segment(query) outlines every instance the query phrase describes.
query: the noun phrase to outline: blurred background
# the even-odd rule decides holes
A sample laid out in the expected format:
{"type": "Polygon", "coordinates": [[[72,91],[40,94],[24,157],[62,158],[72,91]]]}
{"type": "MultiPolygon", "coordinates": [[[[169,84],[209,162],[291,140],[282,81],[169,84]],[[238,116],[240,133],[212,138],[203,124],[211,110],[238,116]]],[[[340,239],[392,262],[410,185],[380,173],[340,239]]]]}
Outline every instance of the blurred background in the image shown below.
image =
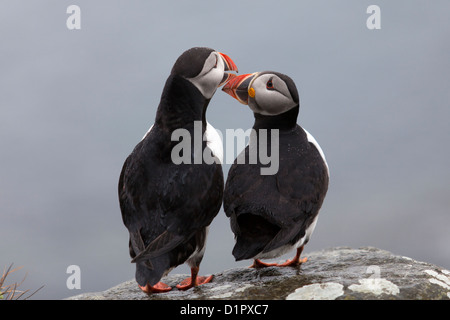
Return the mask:
{"type": "MultiPolygon", "coordinates": [[[[330,187],[314,234],[304,253],[339,246],[372,246],[450,269],[450,171],[448,162],[450,129],[450,2],[437,0],[431,4],[425,0],[373,1],[226,1],[81,1],[23,1],[3,0],[0,6],[0,269],[12,263],[23,268],[16,273],[19,281],[27,273],[22,288],[34,290],[45,285],[32,299],[60,299],[85,292],[102,291],[134,277],[134,267],[128,255],[128,233],[122,223],[117,196],[117,183],[123,162],[153,122],[164,83],[177,57],[189,47],[207,46],[228,54],[243,73],[267,70],[279,71],[293,78],[299,90],[301,105],[298,123],[314,135],[325,152],[331,173],[330,187]],[[367,6],[377,4],[381,10],[381,30],[371,30],[366,27],[367,6]],[[81,30],[69,30],[66,25],[68,5],[77,4],[81,10],[81,30]],[[69,265],[79,265],[81,272],[81,289],[69,290],[66,285],[69,265]]],[[[212,224],[206,252],[200,270],[200,274],[210,274],[234,267],[250,265],[251,261],[235,262],[231,252],[234,242],[227,218],[222,209],[212,224]]],[[[207,120],[223,133],[226,129],[251,128],[254,118],[249,109],[218,89],[208,108],[207,120]]],[[[180,266],[171,273],[189,273],[187,266],[180,266]]],[[[225,178],[230,164],[223,165],[225,178]]]]}

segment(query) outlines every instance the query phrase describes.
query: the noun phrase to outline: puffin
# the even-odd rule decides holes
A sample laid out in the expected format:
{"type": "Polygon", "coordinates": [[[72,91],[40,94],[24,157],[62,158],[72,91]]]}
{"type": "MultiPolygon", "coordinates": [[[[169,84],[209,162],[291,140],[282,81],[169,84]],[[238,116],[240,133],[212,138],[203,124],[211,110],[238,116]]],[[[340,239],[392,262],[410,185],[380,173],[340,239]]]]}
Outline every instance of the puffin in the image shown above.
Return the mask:
{"type": "Polygon", "coordinates": [[[200,264],[203,258],[209,226],[218,213],[223,201],[224,178],[221,164],[223,151],[222,142],[216,130],[206,119],[207,107],[217,88],[221,86],[235,75],[225,71],[237,71],[237,67],[230,57],[225,54],[206,47],[194,47],[182,53],[176,61],[165,83],[153,123],[142,139],[134,148],[124,162],[118,182],[118,194],[122,220],[129,233],[129,251],[131,262],[136,264],[135,279],[140,289],[147,294],[166,292],[173,288],[159,280],[177,266],[185,263],[191,268],[191,276],[176,286],[179,290],[185,290],[211,281],[213,276],[205,277],[198,275],[200,264]],[[176,135],[177,132],[185,132],[185,136],[176,135]],[[185,148],[178,148],[181,143],[185,148]]]}
{"type": "Polygon", "coordinates": [[[250,267],[256,268],[272,266],[279,267],[298,266],[308,260],[301,257],[303,249],[310,239],[316,225],[320,209],[327,193],[329,181],[329,169],[323,150],[311,134],[296,123],[300,107],[298,91],[293,80],[285,74],[272,71],[264,71],[234,77],[221,89],[241,103],[248,106],[254,114],[254,122],[248,145],[238,156],[230,168],[226,181],[223,202],[225,214],[229,218],[231,229],[234,234],[235,244],[232,253],[236,261],[253,259],[253,263],[250,267]],[[266,263],[260,260],[276,258],[296,249],[295,257],[283,263],[266,263]],[[278,150],[278,157],[271,160],[278,162],[274,169],[267,172],[269,165],[265,157],[270,152],[273,156],[278,150]]]}

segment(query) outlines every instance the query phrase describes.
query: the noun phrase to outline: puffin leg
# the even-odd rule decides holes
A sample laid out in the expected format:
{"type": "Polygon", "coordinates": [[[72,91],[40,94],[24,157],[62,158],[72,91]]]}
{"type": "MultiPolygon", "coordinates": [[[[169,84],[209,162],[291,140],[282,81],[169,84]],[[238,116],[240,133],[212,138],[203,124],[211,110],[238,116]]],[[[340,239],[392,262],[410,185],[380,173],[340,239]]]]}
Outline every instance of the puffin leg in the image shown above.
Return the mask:
{"type": "Polygon", "coordinates": [[[213,279],[213,275],[207,276],[209,277],[202,276],[198,276],[199,267],[192,267],[191,270],[191,277],[185,279],[179,284],[175,286],[180,290],[187,290],[193,287],[201,285],[209,282],[213,279]]]}
{"type": "Polygon", "coordinates": [[[291,260],[287,260],[286,262],[281,264],[277,264],[278,267],[285,267],[290,266],[294,267],[298,266],[307,261],[307,257],[300,259],[301,254],[303,250],[304,246],[300,246],[302,247],[297,248],[297,252],[295,257],[291,260]]]}
{"type": "Polygon", "coordinates": [[[251,268],[261,268],[273,266],[277,266],[277,265],[275,262],[274,264],[264,263],[262,261],[258,259],[254,259],[254,263],[250,266],[248,267],[251,268]]]}
{"type": "Polygon", "coordinates": [[[161,293],[170,291],[172,288],[164,283],[163,282],[159,282],[154,285],[155,286],[149,286],[151,285],[147,284],[144,286],[140,286],[139,284],[139,287],[143,292],[147,294],[156,293],[161,293]]]}

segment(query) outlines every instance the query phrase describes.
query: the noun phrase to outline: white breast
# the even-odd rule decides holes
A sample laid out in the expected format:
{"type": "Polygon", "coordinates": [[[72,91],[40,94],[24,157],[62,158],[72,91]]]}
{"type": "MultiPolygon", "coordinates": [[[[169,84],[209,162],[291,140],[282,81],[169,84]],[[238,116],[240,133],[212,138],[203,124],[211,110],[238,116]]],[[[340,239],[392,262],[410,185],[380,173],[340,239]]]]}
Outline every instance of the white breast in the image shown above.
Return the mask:
{"type": "Polygon", "coordinates": [[[223,142],[221,137],[217,131],[211,124],[207,122],[207,126],[205,134],[205,139],[207,142],[207,146],[211,149],[213,154],[218,158],[221,164],[223,163],[223,142]]]}
{"type": "Polygon", "coordinates": [[[316,140],[307,130],[303,128],[303,129],[307,135],[307,137],[308,141],[314,145],[316,147],[324,161],[327,168],[328,176],[329,174],[329,168],[327,163],[326,158],[323,151],[320,146],[316,140]]]}
{"type": "MultiPolygon", "coordinates": [[[[218,132],[211,124],[207,122],[207,127],[205,133],[205,139],[207,143],[207,146],[211,149],[213,153],[219,160],[222,165],[223,161],[223,142],[221,137],[218,132]]],[[[153,127],[153,125],[152,125],[143,137],[142,140],[150,133],[153,127]]]]}

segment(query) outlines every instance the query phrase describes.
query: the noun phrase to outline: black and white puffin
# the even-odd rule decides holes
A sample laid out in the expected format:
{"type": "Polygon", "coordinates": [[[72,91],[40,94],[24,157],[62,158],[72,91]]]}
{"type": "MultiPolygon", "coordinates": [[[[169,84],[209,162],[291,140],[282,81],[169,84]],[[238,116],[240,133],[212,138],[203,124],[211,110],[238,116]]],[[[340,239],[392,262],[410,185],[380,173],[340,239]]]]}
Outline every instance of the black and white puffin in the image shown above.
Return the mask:
{"type": "Polygon", "coordinates": [[[195,47],[186,51],[177,59],[165,84],[156,114],[155,122],[125,161],[119,178],[118,193],[123,222],[129,231],[129,249],[132,262],[136,263],[135,277],[140,289],[146,293],[170,291],[170,287],[159,280],[177,266],[185,262],[191,267],[191,276],[178,285],[177,289],[184,290],[211,281],[212,277],[198,277],[199,266],[204,254],[208,227],[219,211],[222,203],[224,182],[221,160],[223,151],[221,139],[215,130],[206,120],[206,109],[217,88],[227,81],[232,75],[224,71],[237,71],[237,67],[228,56],[209,48],[195,47]],[[182,150],[190,161],[173,161],[172,149],[181,142],[171,136],[178,128],[186,131],[192,138],[188,144],[193,148],[182,150]],[[195,138],[195,128],[201,128],[201,139],[195,138]],[[207,162],[202,158],[207,153],[213,161],[207,162]],[[200,162],[195,151],[197,147],[201,152],[200,162]],[[201,145],[195,146],[195,140],[201,145]]]}
{"type": "Polygon", "coordinates": [[[279,266],[296,266],[306,261],[306,258],[300,258],[304,245],[307,244],[316,225],[318,215],[328,189],[329,177],[328,165],[322,150],[314,137],[297,124],[299,109],[299,95],[294,81],[290,77],[277,72],[266,71],[234,77],[222,89],[240,102],[250,107],[254,114],[255,121],[253,127],[256,134],[235,161],[229,170],[224,192],[224,211],[230,219],[230,223],[236,242],[232,253],[236,260],[254,259],[252,267],[279,266]],[[278,146],[278,170],[272,174],[262,174],[261,168],[268,167],[267,162],[261,162],[260,154],[261,146],[265,147],[267,151],[278,146]],[[294,249],[297,249],[295,258],[279,265],[264,263],[259,259],[269,259],[278,257],[294,249]],[[278,141],[272,140],[273,129],[278,129],[278,141]],[[255,149],[258,155],[257,160],[251,158],[255,149]],[[265,129],[265,135],[261,134],[261,129],[265,129]],[[240,165],[236,160],[241,157],[240,165]],[[260,140],[267,136],[266,141],[260,140]]]}

